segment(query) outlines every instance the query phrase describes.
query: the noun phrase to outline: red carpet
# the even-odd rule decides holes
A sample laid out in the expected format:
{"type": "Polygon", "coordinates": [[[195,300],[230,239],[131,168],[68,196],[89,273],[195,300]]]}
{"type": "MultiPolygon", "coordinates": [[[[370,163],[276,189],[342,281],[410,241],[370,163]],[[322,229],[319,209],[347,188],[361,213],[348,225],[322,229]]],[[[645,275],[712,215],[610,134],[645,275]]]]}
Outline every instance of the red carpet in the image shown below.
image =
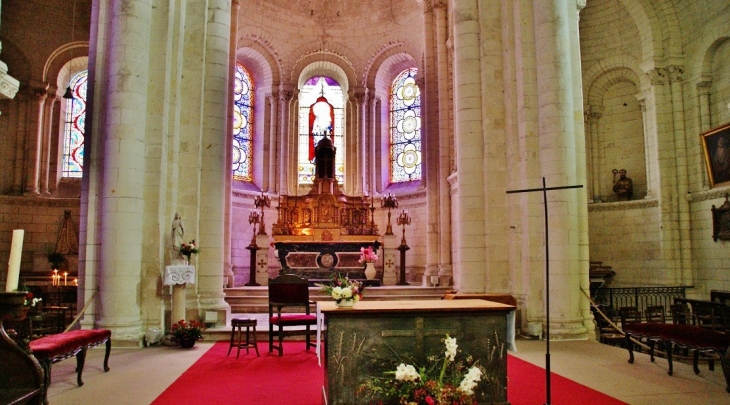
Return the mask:
{"type": "MultiPolygon", "coordinates": [[[[234,348],[230,356],[226,357],[229,342],[218,342],[154,401],[152,405],[221,404],[263,405],[321,405],[323,370],[318,364],[314,351],[305,351],[304,342],[285,342],[285,355],[279,358],[275,352],[269,355],[267,343],[259,343],[260,358],[253,351],[247,356],[243,350],[240,358],[236,361],[234,348]]],[[[508,399],[512,405],[541,405],[545,403],[545,373],[544,369],[508,355],[508,399]]],[[[625,403],[553,373],[552,378],[551,403],[558,405],[625,405],[625,403]]]]}
{"type": "MultiPolygon", "coordinates": [[[[541,405],[546,403],[546,376],[545,369],[534,365],[513,356],[508,355],[508,399],[512,405],[541,405]]],[[[562,405],[626,405],[626,403],[551,372],[551,404],[562,405]]]]}

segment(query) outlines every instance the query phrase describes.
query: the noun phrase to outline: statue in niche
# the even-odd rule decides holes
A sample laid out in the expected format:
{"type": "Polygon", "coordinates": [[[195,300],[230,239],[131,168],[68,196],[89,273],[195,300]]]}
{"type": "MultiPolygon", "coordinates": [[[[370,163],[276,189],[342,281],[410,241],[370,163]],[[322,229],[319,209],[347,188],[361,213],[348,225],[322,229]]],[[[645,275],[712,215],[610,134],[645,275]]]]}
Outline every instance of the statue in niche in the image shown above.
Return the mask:
{"type": "Polygon", "coordinates": [[[616,193],[619,198],[623,200],[627,200],[631,199],[633,192],[633,181],[626,176],[626,170],[622,169],[618,172],[615,168],[612,172],[614,175],[614,181],[613,192],[616,193]],[[619,174],[619,179],[615,180],[616,174],[619,174]]]}
{"type": "Polygon", "coordinates": [[[315,149],[315,170],[316,178],[321,179],[335,179],[334,171],[335,157],[336,148],[333,146],[332,141],[325,132],[324,136],[318,143],[315,149]]]}
{"type": "Polygon", "coordinates": [[[184,240],[184,225],[180,213],[176,211],[174,218],[172,222],[171,231],[171,235],[173,247],[173,257],[176,257],[180,260],[182,260],[182,256],[179,252],[181,246],[184,240]]]}

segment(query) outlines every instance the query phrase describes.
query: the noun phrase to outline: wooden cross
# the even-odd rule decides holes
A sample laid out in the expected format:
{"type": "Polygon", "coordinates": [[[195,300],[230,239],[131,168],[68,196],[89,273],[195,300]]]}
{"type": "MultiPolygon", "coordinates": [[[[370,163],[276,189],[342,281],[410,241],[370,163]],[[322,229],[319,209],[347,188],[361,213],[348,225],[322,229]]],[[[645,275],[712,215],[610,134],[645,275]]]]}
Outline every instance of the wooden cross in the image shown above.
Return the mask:
{"type": "Polygon", "coordinates": [[[415,330],[381,330],[381,337],[415,337],[414,348],[414,355],[422,359],[425,359],[425,354],[424,341],[427,336],[444,336],[448,334],[451,337],[455,337],[457,333],[455,329],[430,329],[426,330],[424,327],[424,317],[415,317],[415,330]]]}

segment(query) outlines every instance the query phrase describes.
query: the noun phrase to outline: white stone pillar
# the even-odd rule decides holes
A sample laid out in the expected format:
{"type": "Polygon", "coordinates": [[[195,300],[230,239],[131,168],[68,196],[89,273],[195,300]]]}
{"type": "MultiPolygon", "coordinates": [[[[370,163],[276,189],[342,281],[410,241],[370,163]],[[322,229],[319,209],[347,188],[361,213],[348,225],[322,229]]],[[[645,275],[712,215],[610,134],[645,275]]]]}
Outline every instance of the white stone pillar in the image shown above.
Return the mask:
{"type": "Polygon", "coordinates": [[[40,166],[43,134],[43,116],[45,100],[47,96],[46,90],[46,86],[33,88],[29,107],[30,113],[29,118],[28,137],[29,141],[26,165],[26,177],[25,192],[34,195],[39,195],[40,166]]]}
{"type": "MultiPolygon", "coordinates": [[[[9,123],[9,128],[14,129],[16,134],[21,134],[25,133],[25,126],[27,110],[26,96],[24,91],[16,98],[16,102],[10,103],[9,110],[2,113],[7,114],[9,123]]],[[[13,183],[12,194],[21,196],[23,188],[23,171],[25,136],[18,136],[15,141],[14,148],[13,183]]]]}
{"type": "Polygon", "coordinates": [[[681,280],[682,285],[694,285],[694,269],[692,257],[690,205],[686,197],[689,192],[689,179],[688,160],[687,156],[690,149],[685,131],[684,103],[682,85],[683,67],[674,65],[667,68],[671,92],[673,124],[676,150],[676,184],[677,204],[680,246],[681,280]]]}
{"type": "MultiPolygon", "coordinates": [[[[281,85],[279,93],[279,139],[281,147],[279,162],[280,166],[278,183],[279,185],[279,194],[289,195],[293,195],[294,191],[297,186],[297,175],[296,170],[293,174],[289,172],[290,147],[291,141],[289,136],[290,122],[289,114],[293,91],[290,86],[281,85]],[[289,179],[289,176],[293,176],[293,187],[288,186],[292,183],[289,179]]],[[[296,156],[294,158],[296,162],[296,156]]]]}
{"type": "Polygon", "coordinates": [[[149,46],[151,15],[151,5],[149,0],[131,0],[123,3],[119,2],[108,3],[109,10],[104,12],[114,16],[104,28],[108,41],[108,48],[102,49],[98,57],[107,60],[103,95],[97,105],[99,114],[103,115],[103,130],[98,134],[101,138],[102,167],[100,227],[101,251],[100,311],[97,326],[111,330],[115,338],[121,340],[140,341],[143,334],[139,300],[140,277],[142,273],[142,245],[144,241],[144,219],[145,138],[149,60],[149,46]]]}
{"type": "Polygon", "coordinates": [[[643,96],[637,96],[642,115],[642,127],[646,154],[645,163],[645,169],[647,181],[647,189],[645,199],[652,199],[653,179],[652,172],[654,166],[650,163],[649,154],[648,152],[650,143],[648,119],[647,114],[646,101],[643,96]]]}
{"type": "MultiPolygon", "coordinates": [[[[578,146],[586,147],[576,137],[575,109],[583,109],[575,104],[573,83],[581,83],[581,71],[575,71],[574,57],[580,57],[571,50],[571,25],[576,23],[575,0],[539,0],[534,3],[534,15],[538,94],[539,136],[541,175],[545,178],[547,187],[568,186],[582,184],[585,179],[578,178],[578,146]]],[[[587,206],[580,204],[580,194],[586,191],[567,189],[547,192],[547,202],[549,209],[549,243],[550,257],[549,294],[550,336],[560,338],[583,338],[587,335],[580,303],[583,298],[580,266],[589,264],[581,262],[581,245],[587,238],[581,233],[586,231],[581,223],[587,215],[587,206]]]]}
{"type": "Polygon", "coordinates": [[[592,178],[591,185],[591,195],[593,203],[598,203],[602,202],[601,193],[601,183],[600,178],[602,163],[602,158],[600,138],[600,120],[602,115],[603,107],[601,106],[595,106],[591,105],[586,113],[589,130],[591,153],[591,157],[590,162],[592,178]]]}
{"type": "Polygon", "coordinates": [[[277,129],[278,115],[278,93],[274,92],[266,96],[270,120],[268,133],[266,135],[269,141],[268,172],[267,186],[266,189],[268,193],[279,193],[279,189],[277,187],[276,169],[280,159],[279,152],[279,142],[277,129]]]}
{"type": "Polygon", "coordinates": [[[485,238],[484,209],[485,205],[484,186],[484,147],[482,131],[482,98],[481,67],[480,58],[475,56],[480,54],[478,7],[476,0],[454,0],[454,105],[455,143],[457,151],[458,183],[458,191],[456,207],[455,229],[456,237],[459,242],[455,254],[454,267],[459,270],[454,273],[454,285],[461,292],[485,292],[485,238]]]}
{"type": "MultiPolygon", "coordinates": [[[[697,83],[698,110],[700,127],[700,132],[704,132],[709,130],[711,125],[710,94],[712,83],[710,80],[704,80],[697,83]]],[[[701,173],[702,189],[705,190],[709,188],[709,179],[705,168],[703,159],[697,159],[697,168],[696,166],[697,173],[701,173]]]]}
{"type": "MultiPolygon", "coordinates": [[[[55,95],[56,87],[50,87],[48,93],[48,97],[45,103],[43,116],[44,120],[43,125],[43,134],[41,162],[41,167],[40,190],[42,195],[50,196],[49,185],[50,167],[52,146],[53,122],[54,108],[58,99],[55,95]]],[[[63,133],[60,134],[61,141],[58,148],[62,150],[66,141],[63,133]]]]}
{"type": "Polygon", "coordinates": [[[259,248],[256,253],[255,269],[251,269],[251,271],[255,271],[256,278],[256,282],[261,285],[264,286],[268,285],[269,273],[269,267],[268,262],[270,247],[269,235],[260,235],[260,234],[256,236],[256,243],[259,248]]]}
{"type": "Polygon", "coordinates": [[[426,264],[422,282],[423,286],[433,286],[431,276],[437,276],[439,271],[439,261],[441,249],[439,247],[441,209],[439,197],[439,139],[439,94],[438,81],[434,11],[430,2],[424,2],[424,70],[419,75],[424,85],[420,88],[421,94],[421,150],[424,157],[422,161],[422,184],[425,184],[427,193],[426,198],[426,264]]]}
{"type": "Polygon", "coordinates": [[[361,87],[357,87],[354,92],[356,124],[355,138],[351,144],[352,148],[348,150],[347,155],[354,156],[357,158],[356,162],[358,169],[352,183],[353,194],[358,195],[364,195],[365,185],[364,179],[366,171],[366,165],[367,153],[362,153],[367,150],[366,146],[367,110],[368,100],[367,89],[361,87]]]}
{"type": "Polygon", "coordinates": [[[230,239],[224,239],[226,179],[231,177],[231,166],[226,159],[227,151],[231,149],[230,137],[222,137],[230,126],[229,115],[227,110],[231,88],[229,81],[230,68],[231,4],[230,0],[208,0],[207,7],[205,50],[205,62],[203,96],[203,121],[201,125],[202,139],[200,169],[199,227],[201,246],[205,247],[200,253],[197,271],[198,277],[197,284],[201,310],[225,312],[230,310],[224,299],[223,286],[224,247],[230,239]]]}
{"type": "Polygon", "coordinates": [[[447,179],[451,173],[450,162],[452,152],[450,134],[451,110],[450,106],[448,60],[449,55],[446,43],[448,37],[447,28],[446,4],[440,1],[434,3],[434,16],[436,28],[435,39],[437,64],[438,88],[438,152],[438,206],[440,211],[438,231],[439,237],[438,247],[439,251],[438,263],[439,267],[438,273],[440,285],[449,285],[453,276],[452,272],[451,205],[450,185],[447,179]]]}

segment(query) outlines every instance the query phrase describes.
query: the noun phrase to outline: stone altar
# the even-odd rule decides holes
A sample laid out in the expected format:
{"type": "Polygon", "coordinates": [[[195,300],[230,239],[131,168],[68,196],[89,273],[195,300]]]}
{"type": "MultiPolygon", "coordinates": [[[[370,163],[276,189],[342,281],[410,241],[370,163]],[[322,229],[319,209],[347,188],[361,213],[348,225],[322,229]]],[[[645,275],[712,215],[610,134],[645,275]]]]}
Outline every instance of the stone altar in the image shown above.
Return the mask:
{"type": "Polygon", "coordinates": [[[510,343],[507,331],[509,319],[514,306],[482,300],[466,299],[455,300],[360,301],[351,309],[338,309],[333,302],[319,302],[319,311],[324,315],[325,329],[325,384],[324,391],[329,405],[355,404],[355,391],[363,381],[373,376],[382,376],[382,369],[374,359],[393,359],[395,351],[399,356],[413,358],[421,365],[425,365],[428,357],[444,350],[442,340],[446,334],[456,338],[459,349],[479,360],[480,364],[486,368],[490,376],[481,380],[475,390],[479,404],[507,404],[506,349],[510,343]]]}

